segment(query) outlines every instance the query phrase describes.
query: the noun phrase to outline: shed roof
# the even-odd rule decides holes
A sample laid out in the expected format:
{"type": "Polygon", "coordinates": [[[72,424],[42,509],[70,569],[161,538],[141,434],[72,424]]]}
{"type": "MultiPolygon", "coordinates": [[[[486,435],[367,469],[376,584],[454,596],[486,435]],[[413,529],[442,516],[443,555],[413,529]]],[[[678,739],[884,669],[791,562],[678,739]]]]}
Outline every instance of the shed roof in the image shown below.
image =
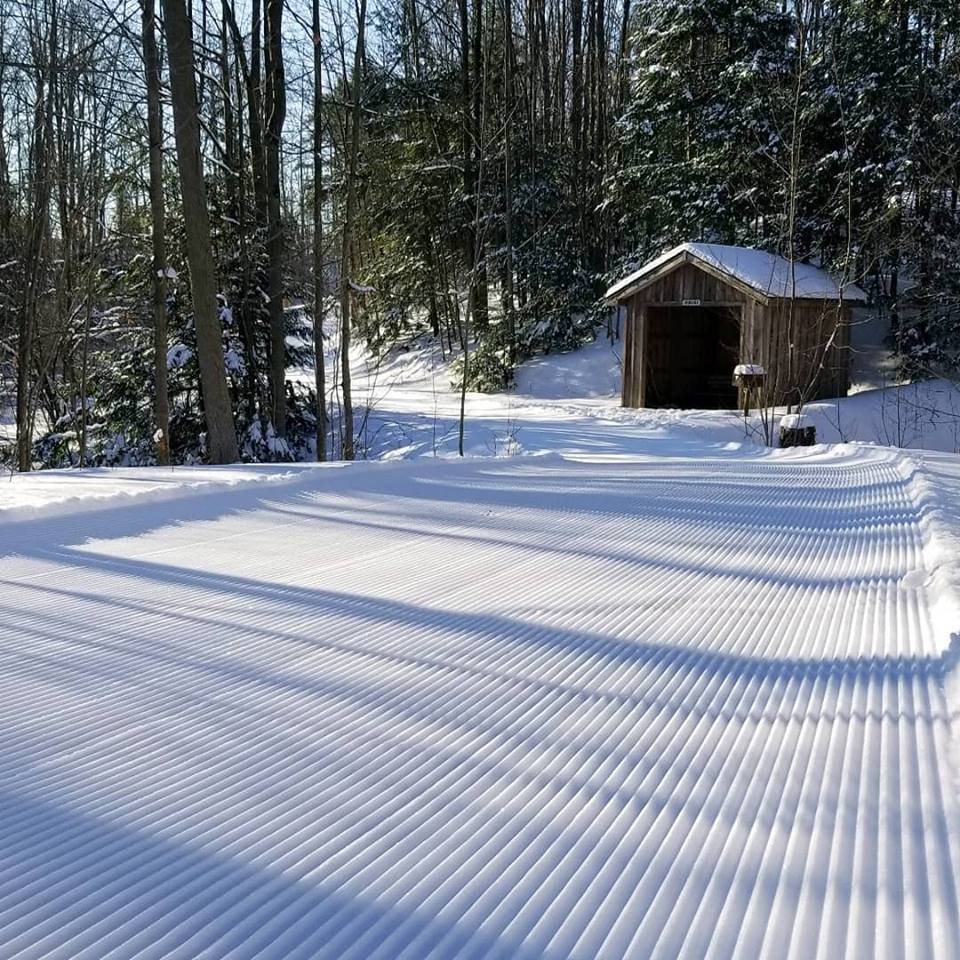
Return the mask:
{"type": "Polygon", "coordinates": [[[757,249],[716,244],[687,242],[676,246],[610,287],[604,296],[607,303],[615,303],[652,281],[661,269],[675,260],[679,264],[685,262],[697,262],[722,273],[764,297],[831,300],[866,301],[866,293],[854,284],[847,284],[842,287],[824,270],[806,263],[794,262],[791,277],[791,262],[784,257],[757,249]]]}

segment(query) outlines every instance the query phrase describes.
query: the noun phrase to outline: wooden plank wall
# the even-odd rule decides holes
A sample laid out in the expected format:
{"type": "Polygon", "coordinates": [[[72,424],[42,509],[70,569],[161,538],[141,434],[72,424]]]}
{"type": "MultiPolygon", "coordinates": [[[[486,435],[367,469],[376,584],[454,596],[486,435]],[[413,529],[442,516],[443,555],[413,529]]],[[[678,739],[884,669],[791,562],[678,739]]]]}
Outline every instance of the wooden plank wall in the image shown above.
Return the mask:
{"type": "Polygon", "coordinates": [[[636,311],[636,303],[631,299],[625,304],[626,313],[623,330],[624,330],[623,339],[622,406],[630,408],[640,406],[635,400],[635,389],[636,367],[634,360],[637,336],[635,319],[636,311]]]}
{"type": "Polygon", "coordinates": [[[726,284],[717,278],[688,263],[682,265],[633,295],[630,299],[642,303],[681,305],[683,300],[700,299],[704,305],[721,305],[744,304],[752,299],[736,288],[726,284]]]}
{"type": "Polygon", "coordinates": [[[790,373],[791,313],[789,300],[773,300],[767,308],[760,308],[754,336],[760,342],[759,360],[744,358],[743,362],[760,362],[768,372],[768,382],[776,385],[776,402],[797,402],[802,392],[805,401],[845,395],[849,386],[849,338],[850,308],[833,301],[813,300],[794,301],[792,314],[793,350],[792,377],[790,373]]]}
{"type": "Polygon", "coordinates": [[[631,299],[627,304],[624,340],[622,406],[635,408],[644,406],[645,398],[645,375],[647,331],[646,314],[646,305],[631,299]]]}

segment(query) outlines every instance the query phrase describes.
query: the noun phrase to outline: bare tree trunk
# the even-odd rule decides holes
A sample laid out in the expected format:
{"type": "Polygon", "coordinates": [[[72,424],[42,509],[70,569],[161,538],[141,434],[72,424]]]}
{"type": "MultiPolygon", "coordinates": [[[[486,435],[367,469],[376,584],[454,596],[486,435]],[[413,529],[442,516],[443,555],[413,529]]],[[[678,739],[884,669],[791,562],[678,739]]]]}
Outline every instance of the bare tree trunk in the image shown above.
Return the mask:
{"type": "Polygon", "coordinates": [[[155,389],[154,408],[157,427],[156,442],[157,462],[163,466],[170,463],[169,432],[169,405],[167,375],[167,324],[165,286],[165,247],[164,240],[165,222],[162,170],[162,120],[160,96],[160,71],[155,32],[155,0],[143,0],[142,23],[142,37],[147,97],[147,113],[149,145],[149,192],[151,213],[152,269],[152,293],[154,328],[154,367],[155,389]]]}
{"type": "Polygon", "coordinates": [[[354,460],[353,416],[350,363],[349,356],[351,328],[351,267],[353,235],[356,201],[356,180],[360,133],[360,100],[362,92],[362,68],[364,44],[366,11],[366,0],[360,0],[358,15],[358,26],[351,85],[351,102],[350,140],[346,189],[347,193],[343,227],[340,288],[341,324],[341,379],[343,403],[343,431],[342,450],[344,460],[354,460]]]}
{"type": "Polygon", "coordinates": [[[805,12],[802,2],[797,0],[796,6],[797,40],[797,74],[795,80],[791,126],[790,156],[788,173],[787,246],[790,287],[787,332],[787,358],[788,412],[792,411],[794,402],[799,401],[794,386],[796,379],[796,321],[795,312],[796,290],[796,230],[798,183],[800,172],[802,128],[801,119],[805,77],[805,55],[806,51],[805,12]]]}
{"type": "Polygon", "coordinates": [[[267,241],[270,333],[270,372],[272,405],[271,418],[277,433],[281,438],[286,436],[285,347],[285,329],[283,305],[283,276],[284,242],[281,216],[280,145],[286,110],[286,95],[281,43],[283,0],[266,0],[266,27],[268,39],[265,52],[266,60],[266,103],[268,112],[266,130],[266,164],[268,231],[267,241]]]}
{"type": "MultiPolygon", "coordinates": [[[[236,181],[236,199],[243,296],[239,314],[239,324],[245,352],[246,368],[246,411],[251,421],[265,405],[261,394],[256,332],[260,303],[254,287],[250,248],[251,232],[247,230],[246,178],[243,170],[244,142],[241,104],[238,114],[236,129],[238,166],[236,181]]],[[[254,206],[253,217],[255,227],[265,222],[266,200],[264,195],[263,146],[259,92],[259,43],[251,39],[252,52],[256,52],[257,77],[254,73],[253,65],[248,63],[232,0],[224,0],[222,9],[233,39],[237,91],[246,90],[250,151],[254,190],[254,206]]],[[[259,20],[259,3],[254,6],[256,28],[259,20]]]]}
{"type": "Polygon", "coordinates": [[[615,108],[615,115],[619,117],[622,113],[627,100],[628,90],[628,76],[627,53],[629,41],[629,33],[631,13],[631,0],[623,0],[621,26],[616,73],[617,87],[617,96],[615,108]]]}
{"type": "Polygon", "coordinates": [[[514,102],[513,62],[514,52],[513,45],[512,0],[504,0],[504,154],[504,224],[506,255],[504,306],[504,314],[510,349],[514,350],[516,332],[514,310],[513,255],[512,166],[512,124],[511,119],[514,102]]]}
{"type": "Polygon", "coordinates": [[[227,0],[221,0],[220,49],[220,62],[223,110],[224,157],[227,168],[224,172],[224,187],[227,217],[239,224],[239,205],[238,194],[243,162],[242,155],[239,148],[237,127],[242,123],[242,116],[237,115],[233,100],[233,80],[230,65],[230,37],[229,19],[226,14],[227,0]]]}
{"type": "Polygon", "coordinates": [[[323,166],[322,149],[323,141],[322,118],[322,57],[320,7],[320,0],[312,0],[314,59],[313,152],[314,187],[313,200],[313,272],[314,278],[313,344],[314,348],[316,404],[316,454],[318,462],[326,460],[326,435],[327,431],[325,370],[323,340],[325,278],[323,259],[323,166]]]}
{"type": "Polygon", "coordinates": [[[251,51],[250,66],[248,75],[249,89],[248,93],[249,107],[250,142],[255,201],[258,223],[266,224],[268,215],[267,208],[267,195],[262,118],[261,61],[261,0],[253,0],[252,5],[251,51]]]}
{"type": "Polygon", "coordinates": [[[473,160],[471,164],[472,178],[472,214],[474,223],[472,240],[473,248],[473,275],[471,282],[473,293],[473,306],[472,317],[475,328],[479,331],[485,330],[488,324],[488,299],[485,245],[477,227],[479,203],[478,183],[485,91],[483,76],[484,68],[482,42],[483,0],[473,0],[472,75],[472,106],[470,118],[470,137],[473,160]]]}
{"type": "MultiPolygon", "coordinates": [[[[460,392],[458,430],[458,455],[462,458],[464,454],[465,420],[465,410],[467,386],[469,377],[469,350],[470,320],[473,308],[472,299],[473,295],[472,290],[468,290],[468,300],[463,323],[459,324],[463,362],[460,392]]],[[[459,296],[455,300],[456,310],[459,315],[459,296]]]]}
{"type": "Polygon", "coordinates": [[[48,225],[51,186],[50,157],[53,147],[53,122],[54,84],[58,68],[58,12],[55,2],[50,9],[50,21],[47,43],[46,77],[39,68],[36,77],[37,96],[34,112],[34,126],[29,159],[29,167],[35,186],[24,260],[26,279],[22,308],[19,316],[17,346],[17,401],[16,406],[18,469],[24,473],[32,468],[32,442],[34,411],[31,384],[31,372],[36,323],[42,277],[42,253],[48,225]]]}
{"type": "MultiPolygon", "coordinates": [[[[476,150],[476,130],[475,119],[479,114],[479,86],[471,86],[471,41],[468,0],[458,0],[460,27],[460,86],[462,117],[462,142],[463,188],[469,220],[464,231],[464,251],[472,302],[478,305],[478,239],[474,227],[477,207],[475,154],[476,150]]],[[[474,17],[478,16],[478,0],[474,0],[474,17]]],[[[476,53],[476,39],[474,39],[474,50],[476,53]]],[[[478,318],[477,327],[482,326],[478,318]]]]}
{"type": "MultiPolygon", "coordinates": [[[[13,212],[13,204],[7,146],[7,134],[5,119],[5,99],[0,95],[0,238],[6,239],[10,237],[13,212]]],[[[3,59],[0,55],[0,91],[4,88],[5,83],[3,59]]],[[[0,24],[0,52],[4,47],[4,33],[2,24],[0,24]]]]}
{"type": "Polygon", "coordinates": [[[534,6],[535,18],[531,26],[533,30],[539,32],[539,56],[540,82],[542,90],[541,98],[542,102],[543,139],[544,145],[552,143],[552,114],[549,57],[549,45],[546,27],[545,14],[546,0],[534,6]]]}
{"type": "Polygon", "coordinates": [[[84,467],[86,463],[88,416],[87,404],[88,388],[88,360],[90,327],[92,308],[92,276],[88,280],[88,287],[84,313],[83,336],[81,351],[81,372],[80,395],[81,410],[80,419],[79,455],[79,467],[84,467]]]}
{"type": "Polygon", "coordinates": [[[184,0],[163,0],[167,37],[178,165],[194,313],[194,321],[207,433],[207,454],[212,463],[235,462],[238,457],[237,439],[226,379],[219,319],[216,310],[216,292],[206,193],[201,159],[192,31],[184,0]]]}
{"type": "Polygon", "coordinates": [[[574,190],[578,211],[578,226],[580,231],[581,249],[583,248],[585,217],[583,185],[582,181],[583,167],[583,51],[582,35],[583,9],[582,0],[572,0],[571,7],[572,63],[570,128],[573,152],[574,190]]]}

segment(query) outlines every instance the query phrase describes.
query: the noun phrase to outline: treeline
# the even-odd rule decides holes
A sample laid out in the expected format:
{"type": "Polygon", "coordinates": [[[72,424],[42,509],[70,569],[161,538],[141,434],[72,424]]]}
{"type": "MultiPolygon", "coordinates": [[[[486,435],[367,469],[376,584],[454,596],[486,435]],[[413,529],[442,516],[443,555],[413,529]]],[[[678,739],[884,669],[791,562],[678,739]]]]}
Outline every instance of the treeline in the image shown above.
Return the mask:
{"type": "Polygon", "coordinates": [[[812,258],[870,290],[873,309],[891,315],[894,351],[905,377],[955,369],[960,351],[960,10],[953,1],[703,0],[378,0],[376,5],[325,0],[151,0],[8,0],[0,17],[0,399],[17,428],[4,456],[18,466],[352,457],[356,454],[348,344],[359,338],[375,351],[427,334],[460,360],[465,385],[489,389],[508,385],[515,363],[538,351],[572,348],[605,322],[615,328],[596,300],[609,278],[678,241],[700,239],[765,247],[796,259],[812,258]],[[322,320],[339,350],[332,383],[324,379],[322,320]]]}

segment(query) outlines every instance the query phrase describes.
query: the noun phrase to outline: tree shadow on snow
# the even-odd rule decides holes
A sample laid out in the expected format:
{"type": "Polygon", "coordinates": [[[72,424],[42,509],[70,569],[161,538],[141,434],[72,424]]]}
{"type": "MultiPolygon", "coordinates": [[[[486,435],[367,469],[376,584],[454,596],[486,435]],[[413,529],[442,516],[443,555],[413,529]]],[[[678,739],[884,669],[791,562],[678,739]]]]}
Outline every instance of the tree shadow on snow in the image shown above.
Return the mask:
{"type": "Polygon", "coordinates": [[[172,823],[155,830],[138,827],[136,816],[115,814],[102,800],[89,812],[79,803],[7,789],[0,791],[0,953],[8,957],[29,946],[31,954],[82,957],[166,956],[336,958],[365,941],[369,957],[376,954],[382,939],[397,931],[422,945],[425,956],[439,944],[469,941],[472,949],[489,956],[533,958],[523,947],[434,916],[355,892],[347,884],[324,879],[310,859],[310,836],[298,856],[273,865],[252,854],[233,856],[172,823]]]}

